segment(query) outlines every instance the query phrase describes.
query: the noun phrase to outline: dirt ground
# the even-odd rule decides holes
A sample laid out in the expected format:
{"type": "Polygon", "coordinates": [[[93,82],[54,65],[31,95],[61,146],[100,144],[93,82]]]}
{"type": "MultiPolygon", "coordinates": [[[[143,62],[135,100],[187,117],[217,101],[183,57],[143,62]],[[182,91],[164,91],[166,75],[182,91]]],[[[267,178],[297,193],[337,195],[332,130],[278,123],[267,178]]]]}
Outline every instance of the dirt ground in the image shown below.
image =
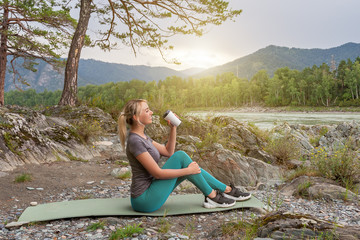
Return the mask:
{"type": "Polygon", "coordinates": [[[73,187],[89,187],[88,182],[95,181],[95,184],[99,184],[101,180],[104,182],[104,186],[116,186],[119,184],[119,180],[110,175],[112,169],[120,166],[109,162],[105,164],[94,161],[86,162],[70,161],[72,162],[56,162],[37,165],[23,165],[10,172],[5,172],[6,176],[0,177],[0,210],[7,211],[14,207],[21,208],[29,206],[31,202],[35,202],[42,203],[44,198],[57,195],[64,192],[67,188],[70,192],[73,187]],[[23,173],[30,174],[33,180],[27,182],[17,183],[15,182],[15,178],[23,173]],[[28,190],[27,187],[35,188],[34,190],[28,190]],[[42,190],[36,190],[36,188],[44,188],[42,190]]]}

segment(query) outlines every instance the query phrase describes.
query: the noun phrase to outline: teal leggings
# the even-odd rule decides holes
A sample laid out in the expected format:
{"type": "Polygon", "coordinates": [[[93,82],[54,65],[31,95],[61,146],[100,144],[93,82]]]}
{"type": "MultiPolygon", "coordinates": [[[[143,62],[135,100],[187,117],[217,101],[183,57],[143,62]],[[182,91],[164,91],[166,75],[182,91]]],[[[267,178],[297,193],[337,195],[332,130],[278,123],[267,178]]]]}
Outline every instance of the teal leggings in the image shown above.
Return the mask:
{"type": "MultiPolygon", "coordinates": [[[[144,212],[152,212],[158,210],[165,202],[171,193],[180,183],[186,179],[193,183],[196,187],[200,189],[205,196],[209,195],[213,189],[221,190],[219,191],[224,192],[227,186],[215,178],[207,172],[201,168],[201,173],[192,175],[189,175],[171,179],[157,179],[153,180],[149,188],[140,196],[135,198],[131,198],[131,203],[132,207],[135,211],[144,212]]],[[[190,157],[186,153],[182,151],[177,151],[167,160],[162,169],[179,169],[186,168],[192,161],[190,157]]]]}

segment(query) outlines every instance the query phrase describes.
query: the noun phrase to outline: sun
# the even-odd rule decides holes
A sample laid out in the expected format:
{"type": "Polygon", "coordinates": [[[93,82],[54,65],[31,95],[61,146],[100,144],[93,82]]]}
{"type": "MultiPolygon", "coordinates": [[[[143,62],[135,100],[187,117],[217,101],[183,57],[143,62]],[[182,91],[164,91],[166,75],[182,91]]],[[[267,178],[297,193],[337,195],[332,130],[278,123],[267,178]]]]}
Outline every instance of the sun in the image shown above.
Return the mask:
{"type": "Polygon", "coordinates": [[[178,60],[181,64],[180,66],[183,68],[210,68],[222,64],[224,60],[222,58],[219,53],[216,53],[216,51],[211,51],[203,49],[188,49],[184,50],[174,50],[173,57],[178,60]]]}

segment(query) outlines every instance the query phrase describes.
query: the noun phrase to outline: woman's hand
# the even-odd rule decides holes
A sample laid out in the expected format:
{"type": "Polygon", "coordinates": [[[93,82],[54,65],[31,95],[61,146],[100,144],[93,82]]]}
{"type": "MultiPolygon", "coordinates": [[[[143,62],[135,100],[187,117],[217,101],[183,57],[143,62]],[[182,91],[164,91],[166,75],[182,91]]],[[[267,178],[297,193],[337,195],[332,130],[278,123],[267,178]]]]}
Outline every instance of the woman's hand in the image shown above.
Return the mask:
{"type": "Polygon", "coordinates": [[[176,125],[175,127],[172,123],[171,125],[171,121],[169,120],[167,120],[168,125],[171,129],[172,128],[176,129],[176,125]]]}
{"type": "MultiPolygon", "coordinates": [[[[171,121],[169,120],[167,120],[168,125],[172,128],[175,128],[176,130],[176,125],[175,127],[172,123],[171,125],[171,121]]],[[[175,116],[179,119],[180,119],[179,116],[174,113],[175,116]]]]}
{"type": "Polygon", "coordinates": [[[201,170],[199,166],[196,162],[191,162],[188,166],[187,168],[189,169],[190,175],[197,174],[201,173],[201,170]]]}

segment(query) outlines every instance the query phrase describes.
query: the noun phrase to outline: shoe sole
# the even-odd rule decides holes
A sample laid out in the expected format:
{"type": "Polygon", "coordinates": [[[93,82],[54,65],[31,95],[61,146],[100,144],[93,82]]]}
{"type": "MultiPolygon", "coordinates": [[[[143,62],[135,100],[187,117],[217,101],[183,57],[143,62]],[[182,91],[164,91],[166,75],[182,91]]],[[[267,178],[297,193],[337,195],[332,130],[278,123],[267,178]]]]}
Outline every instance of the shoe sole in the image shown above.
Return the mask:
{"type": "Polygon", "coordinates": [[[214,208],[226,208],[234,206],[237,203],[235,202],[234,202],[230,204],[220,204],[215,202],[210,199],[207,199],[208,202],[204,202],[203,205],[203,207],[211,209],[214,208]]]}
{"type": "Polygon", "coordinates": [[[238,201],[244,201],[250,199],[252,195],[250,194],[249,196],[243,197],[239,197],[237,198],[233,196],[229,195],[225,193],[224,192],[224,196],[227,198],[232,199],[238,201]]]}

